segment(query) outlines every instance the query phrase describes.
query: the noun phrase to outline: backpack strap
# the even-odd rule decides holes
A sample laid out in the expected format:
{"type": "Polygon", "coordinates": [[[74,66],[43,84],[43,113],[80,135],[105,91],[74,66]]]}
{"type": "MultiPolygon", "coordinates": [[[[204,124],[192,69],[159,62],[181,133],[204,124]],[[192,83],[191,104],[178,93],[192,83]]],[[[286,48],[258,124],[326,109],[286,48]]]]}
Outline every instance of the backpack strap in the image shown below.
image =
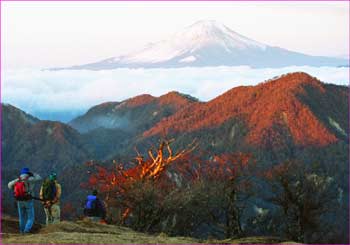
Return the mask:
{"type": "Polygon", "coordinates": [[[26,180],[28,180],[30,176],[29,175],[27,176],[23,179],[20,178],[20,175],[19,177],[19,181],[23,181],[26,186],[27,192],[27,194],[31,195],[31,193],[29,191],[29,185],[30,183],[26,180]]]}

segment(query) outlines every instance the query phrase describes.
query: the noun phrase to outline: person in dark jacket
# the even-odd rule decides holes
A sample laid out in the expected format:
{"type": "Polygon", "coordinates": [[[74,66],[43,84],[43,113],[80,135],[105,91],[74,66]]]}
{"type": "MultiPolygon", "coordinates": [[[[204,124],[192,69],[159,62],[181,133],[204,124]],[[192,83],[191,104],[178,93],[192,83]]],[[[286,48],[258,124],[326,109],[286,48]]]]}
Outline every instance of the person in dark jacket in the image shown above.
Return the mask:
{"type": "Polygon", "coordinates": [[[57,181],[57,174],[53,171],[49,176],[44,182],[40,189],[40,200],[41,198],[43,204],[46,217],[46,225],[59,223],[60,221],[60,212],[61,214],[60,205],[60,201],[62,190],[61,186],[57,181]]]}
{"type": "Polygon", "coordinates": [[[106,209],[104,203],[97,197],[98,193],[97,190],[93,190],[92,194],[88,195],[84,206],[84,214],[86,217],[92,221],[97,222],[103,222],[106,216],[106,209]]]}

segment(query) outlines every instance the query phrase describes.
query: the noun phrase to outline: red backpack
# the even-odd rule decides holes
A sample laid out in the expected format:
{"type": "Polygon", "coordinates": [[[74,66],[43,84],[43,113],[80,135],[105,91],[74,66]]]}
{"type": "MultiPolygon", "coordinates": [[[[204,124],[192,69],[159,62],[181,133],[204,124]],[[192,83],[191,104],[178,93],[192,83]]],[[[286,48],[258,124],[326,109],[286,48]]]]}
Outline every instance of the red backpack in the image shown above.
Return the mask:
{"type": "Polygon", "coordinates": [[[29,200],[32,198],[30,194],[28,192],[29,183],[27,183],[27,179],[30,177],[26,177],[25,179],[22,179],[19,177],[17,182],[15,183],[14,188],[14,196],[16,200],[20,201],[24,201],[29,200]]]}

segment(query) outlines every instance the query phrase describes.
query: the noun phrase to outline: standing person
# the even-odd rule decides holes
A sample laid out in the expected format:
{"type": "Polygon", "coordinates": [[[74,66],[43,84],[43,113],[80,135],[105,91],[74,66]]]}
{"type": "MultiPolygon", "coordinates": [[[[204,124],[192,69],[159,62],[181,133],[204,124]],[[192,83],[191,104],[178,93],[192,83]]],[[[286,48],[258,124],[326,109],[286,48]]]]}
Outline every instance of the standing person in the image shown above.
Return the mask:
{"type": "Polygon", "coordinates": [[[40,199],[42,200],[46,217],[46,225],[52,224],[61,222],[60,221],[60,208],[59,203],[62,191],[61,190],[61,185],[57,182],[56,177],[57,179],[57,174],[55,173],[51,173],[48,178],[44,181],[40,189],[40,199]]]}
{"type": "Polygon", "coordinates": [[[34,191],[34,183],[42,179],[39,174],[34,173],[34,174],[30,172],[29,168],[25,167],[20,171],[20,174],[18,178],[13,180],[8,183],[8,188],[14,190],[14,195],[17,202],[17,205],[19,217],[19,223],[20,233],[30,233],[32,227],[34,223],[35,216],[34,211],[33,193],[34,191]]]}
{"type": "Polygon", "coordinates": [[[89,219],[92,221],[96,222],[100,222],[103,223],[106,216],[106,211],[104,203],[97,197],[98,192],[96,191],[98,190],[93,190],[91,195],[88,195],[86,202],[84,206],[84,215],[89,219]]]}

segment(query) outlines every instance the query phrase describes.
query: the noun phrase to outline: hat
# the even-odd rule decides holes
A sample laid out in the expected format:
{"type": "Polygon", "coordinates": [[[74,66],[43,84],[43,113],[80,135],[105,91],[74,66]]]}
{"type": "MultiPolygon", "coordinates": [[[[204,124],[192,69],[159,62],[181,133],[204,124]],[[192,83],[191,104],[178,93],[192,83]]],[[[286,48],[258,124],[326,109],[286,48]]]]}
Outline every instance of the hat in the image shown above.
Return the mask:
{"type": "Polygon", "coordinates": [[[20,175],[25,174],[31,173],[30,172],[29,168],[25,167],[21,169],[20,175]]]}
{"type": "Polygon", "coordinates": [[[54,172],[52,172],[49,176],[49,178],[51,181],[56,180],[57,174],[54,172]]]}

